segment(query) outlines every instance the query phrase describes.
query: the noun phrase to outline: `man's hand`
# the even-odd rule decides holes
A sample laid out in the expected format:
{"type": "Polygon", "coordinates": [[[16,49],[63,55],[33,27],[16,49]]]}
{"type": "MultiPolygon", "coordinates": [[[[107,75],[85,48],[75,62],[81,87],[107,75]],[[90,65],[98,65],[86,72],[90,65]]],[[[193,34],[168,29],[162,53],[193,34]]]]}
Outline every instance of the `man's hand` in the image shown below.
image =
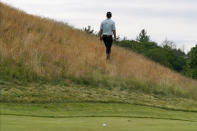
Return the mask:
{"type": "Polygon", "coordinates": [[[101,35],[100,38],[101,42],[103,40],[101,35]]]}
{"type": "Polygon", "coordinates": [[[114,35],[114,42],[116,42],[116,30],[112,30],[114,35]]]}
{"type": "Polygon", "coordinates": [[[104,30],[100,29],[99,34],[100,39],[102,42],[102,35],[103,31],[104,30]]]}
{"type": "Polygon", "coordinates": [[[114,42],[117,42],[116,39],[117,38],[114,38],[114,42]]]}

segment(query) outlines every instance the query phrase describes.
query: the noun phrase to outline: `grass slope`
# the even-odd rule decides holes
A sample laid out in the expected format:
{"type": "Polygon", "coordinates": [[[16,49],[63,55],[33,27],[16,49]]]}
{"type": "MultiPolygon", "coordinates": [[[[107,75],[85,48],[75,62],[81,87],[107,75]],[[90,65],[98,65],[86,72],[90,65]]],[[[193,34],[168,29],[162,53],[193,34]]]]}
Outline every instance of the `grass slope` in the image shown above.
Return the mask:
{"type": "MultiPolygon", "coordinates": [[[[107,89],[110,96],[110,91],[116,89],[127,92],[136,92],[147,94],[167,97],[171,96],[197,100],[197,81],[187,78],[145,58],[140,55],[122,48],[114,46],[112,50],[112,59],[106,62],[105,57],[105,47],[97,38],[72,28],[65,24],[42,18],[33,16],[17,10],[0,3],[0,16],[1,20],[0,25],[0,79],[2,82],[0,83],[1,89],[1,101],[4,102],[22,102],[30,102],[33,96],[35,102],[40,99],[42,93],[50,94],[50,92],[56,88],[57,92],[65,91],[69,87],[76,87],[80,86],[85,87],[89,90],[89,87],[98,88],[95,90],[100,90],[107,89]],[[13,96],[22,94],[21,95],[16,98],[13,96]],[[16,95],[10,94],[16,91],[16,95]],[[44,88],[49,85],[50,88],[44,88]],[[37,87],[35,83],[39,83],[37,87]],[[30,95],[24,94],[26,93],[30,93],[30,95]],[[7,84],[8,80],[11,82],[7,84]],[[59,87],[62,85],[66,87],[59,87]],[[54,85],[61,85],[59,86],[53,86],[54,85]],[[21,99],[18,101],[18,97],[21,99]]],[[[62,102],[67,100],[67,98],[55,92],[55,97],[51,97],[48,101],[62,102]]],[[[103,95],[101,91],[99,95],[103,95]]],[[[94,95],[94,92],[89,93],[94,95]]]]}

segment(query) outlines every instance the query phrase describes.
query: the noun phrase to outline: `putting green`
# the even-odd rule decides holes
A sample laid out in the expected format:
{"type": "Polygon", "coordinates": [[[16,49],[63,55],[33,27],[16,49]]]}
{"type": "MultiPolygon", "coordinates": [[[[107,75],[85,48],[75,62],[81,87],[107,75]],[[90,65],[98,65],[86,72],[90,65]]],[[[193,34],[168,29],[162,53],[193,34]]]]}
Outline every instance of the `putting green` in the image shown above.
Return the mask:
{"type": "Polygon", "coordinates": [[[59,118],[55,118],[39,117],[23,116],[5,115],[1,115],[1,130],[4,131],[196,131],[197,129],[197,122],[193,122],[176,120],[152,119],[148,118],[134,118],[112,117],[81,117],[59,118]],[[104,127],[103,124],[107,124],[104,127]]]}

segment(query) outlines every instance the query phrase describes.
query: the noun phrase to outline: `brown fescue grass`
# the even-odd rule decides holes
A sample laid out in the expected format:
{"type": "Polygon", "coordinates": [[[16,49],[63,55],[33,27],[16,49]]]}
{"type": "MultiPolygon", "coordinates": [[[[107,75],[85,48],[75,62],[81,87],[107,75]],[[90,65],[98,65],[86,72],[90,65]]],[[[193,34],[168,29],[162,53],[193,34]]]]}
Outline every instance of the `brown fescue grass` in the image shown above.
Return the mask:
{"type": "Polygon", "coordinates": [[[112,47],[112,54],[110,62],[105,60],[105,49],[104,44],[96,37],[87,34],[62,23],[30,15],[12,8],[0,3],[0,57],[1,63],[8,60],[13,61],[8,64],[13,64],[11,68],[21,70],[25,67],[26,68],[37,76],[49,79],[56,77],[60,77],[66,80],[66,77],[71,76],[74,78],[79,78],[88,76],[88,78],[101,79],[105,79],[104,75],[108,78],[118,78],[129,81],[133,80],[141,82],[145,84],[150,84],[157,85],[161,88],[171,87],[182,88],[185,90],[190,90],[194,97],[197,86],[197,81],[193,80],[160,65],[140,55],[128,50],[115,46],[112,47]],[[20,64],[16,68],[15,64],[20,64]]]}

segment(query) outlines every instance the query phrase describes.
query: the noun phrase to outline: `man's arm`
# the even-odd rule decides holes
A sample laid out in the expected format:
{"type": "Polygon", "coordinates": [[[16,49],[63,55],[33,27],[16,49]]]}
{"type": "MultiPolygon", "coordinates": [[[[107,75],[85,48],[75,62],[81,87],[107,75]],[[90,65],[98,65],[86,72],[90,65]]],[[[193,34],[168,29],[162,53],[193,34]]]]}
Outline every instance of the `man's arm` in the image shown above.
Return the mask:
{"type": "Polygon", "coordinates": [[[100,29],[99,34],[100,40],[102,40],[102,37],[103,31],[104,30],[100,29]]]}
{"type": "Polygon", "coordinates": [[[116,42],[116,30],[112,30],[114,35],[114,42],[116,42]]]}

